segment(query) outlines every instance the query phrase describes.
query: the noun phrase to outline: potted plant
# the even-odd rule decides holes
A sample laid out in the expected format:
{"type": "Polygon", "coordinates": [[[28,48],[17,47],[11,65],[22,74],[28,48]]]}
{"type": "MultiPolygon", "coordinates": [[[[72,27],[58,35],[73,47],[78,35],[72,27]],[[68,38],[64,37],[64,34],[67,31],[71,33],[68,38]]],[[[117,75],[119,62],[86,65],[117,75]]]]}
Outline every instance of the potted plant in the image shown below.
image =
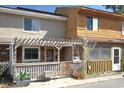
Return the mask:
{"type": "Polygon", "coordinates": [[[30,74],[27,72],[21,72],[17,74],[18,81],[17,79],[16,84],[17,87],[28,86],[30,83],[30,74]]]}

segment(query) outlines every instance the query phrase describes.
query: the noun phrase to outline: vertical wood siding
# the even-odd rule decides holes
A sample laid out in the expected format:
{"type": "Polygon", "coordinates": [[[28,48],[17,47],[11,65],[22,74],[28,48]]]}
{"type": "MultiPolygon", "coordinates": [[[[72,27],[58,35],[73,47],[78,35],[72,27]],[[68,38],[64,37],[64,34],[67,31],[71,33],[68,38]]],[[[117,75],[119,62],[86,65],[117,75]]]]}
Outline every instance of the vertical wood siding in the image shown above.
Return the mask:
{"type": "Polygon", "coordinates": [[[124,59],[122,59],[121,62],[121,71],[124,71],[124,59]]]}
{"type": "Polygon", "coordinates": [[[96,73],[105,72],[112,71],[112,61],[110,60],[106,61],[89,61],[87,65],[87,72],[90,73],[96,73]]]}

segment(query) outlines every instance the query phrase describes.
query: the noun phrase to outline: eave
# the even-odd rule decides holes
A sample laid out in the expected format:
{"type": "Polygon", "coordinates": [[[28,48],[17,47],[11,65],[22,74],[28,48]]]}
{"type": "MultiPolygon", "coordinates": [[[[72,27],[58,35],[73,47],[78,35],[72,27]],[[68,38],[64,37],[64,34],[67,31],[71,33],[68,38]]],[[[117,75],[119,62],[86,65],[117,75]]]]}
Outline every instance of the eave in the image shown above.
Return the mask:
{"type": "Polygon", "coordinates": [[[83,8],[85,7],[81,8],[80,8],[78,12],[79,14],[84,15],[84,14],[88,16],[92,16],[90,15],[98,17],[100,16],[101,17],[105,17],[119,20],[124,20],[124,15],[117,14],[113,13],[100,10],[93,9],[87,8],[83,8]]]}
{"type": "Polygon", "coordinates": [[[41,13],[37,13],[33,12],[20,10],[16,9],[6,8],[0,7],[0,12],[10,14],[20,15],[25,16],[35,17],[49,19],[57,20],[66,21],[67,19],[67,17],[54,15],[50,14],[41,13]]]}

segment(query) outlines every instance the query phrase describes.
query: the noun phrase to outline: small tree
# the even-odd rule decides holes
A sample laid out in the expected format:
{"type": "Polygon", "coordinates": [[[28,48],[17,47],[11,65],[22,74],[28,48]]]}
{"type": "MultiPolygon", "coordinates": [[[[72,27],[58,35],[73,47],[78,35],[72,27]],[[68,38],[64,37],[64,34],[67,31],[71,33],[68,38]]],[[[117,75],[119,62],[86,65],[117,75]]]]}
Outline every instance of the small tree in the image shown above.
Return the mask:
{"type": "MultiPolygon", "coordinates": [[[[82,57],[82,61],[81,62],[77,68],[74,68],[74,73],[77,72],[77,73],[80,72],[82,73],[82,71],[84,75],[85,74],[87,73],[87,63],[90,57],[90,48],[94,48],[96,45],[96,43],[95,42],[91,42],[86,40],[84,40],[82,45],[81,46],[82,50],[83,48],[83,55],[80,57],[82,57]]],[[[76,50],[79,55],[79,53],[80,51],[77,50],[75,46],[75,48],[76,50]]]]}
{"type": "Polygon", "coordinates": [[[124,5],[102,5],[105,6],[106,9],[111,9],[113,13],[124,14],[124,5]]]}

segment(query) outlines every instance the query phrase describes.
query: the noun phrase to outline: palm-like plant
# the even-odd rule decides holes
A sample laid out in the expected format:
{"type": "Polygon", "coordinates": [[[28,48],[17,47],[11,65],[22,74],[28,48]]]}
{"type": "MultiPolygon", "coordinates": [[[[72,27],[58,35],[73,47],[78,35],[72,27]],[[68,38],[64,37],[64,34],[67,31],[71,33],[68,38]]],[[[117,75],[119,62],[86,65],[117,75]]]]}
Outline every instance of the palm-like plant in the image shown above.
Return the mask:
{"type": "Polygon", "coordinates": [[[20,72],[20,74],[19,72],[17,76],[19,80],[26,80],[30,78],[30,74],[27,72],[20,72]]]}

